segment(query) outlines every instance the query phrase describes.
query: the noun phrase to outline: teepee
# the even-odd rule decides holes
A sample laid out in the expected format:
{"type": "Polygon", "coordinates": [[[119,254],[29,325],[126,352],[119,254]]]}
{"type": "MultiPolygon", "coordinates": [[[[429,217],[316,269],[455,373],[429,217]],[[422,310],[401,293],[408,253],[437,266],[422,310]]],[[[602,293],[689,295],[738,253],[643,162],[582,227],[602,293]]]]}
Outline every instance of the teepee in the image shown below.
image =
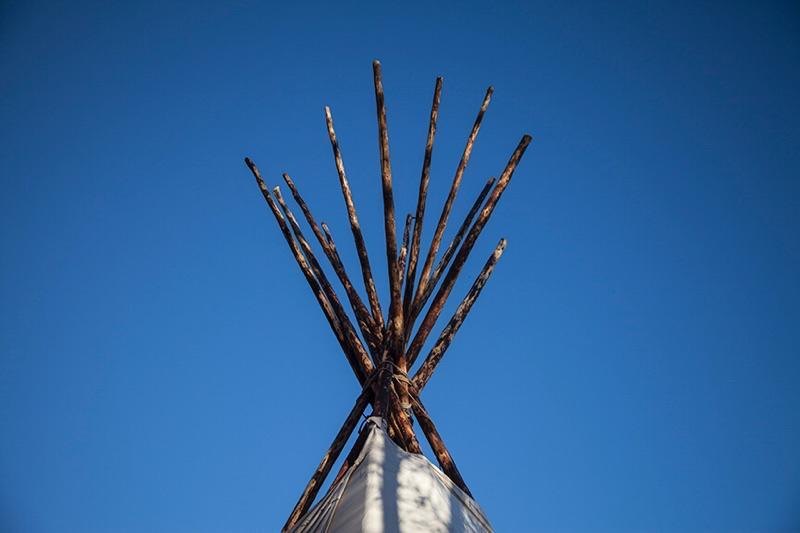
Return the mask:
{"type": "Polygon", "coordinates": [[[361,387],[361,392],[281,531],[304,532],[440,532],[447,531],[485,532],[493,530],[472,495],[419,396],[488,280],[507,243],[501,239],[457,309],[412,377],[407,374],[417,361],[476,242],[508,184],[532,137],[524,134],[498,179],[489,178],[448,246],[436,262],[448,219],[493,89],[489,86],[472,128],[426,254],[420,255],[421,239],[443,78],[436,79],[415,215],[406,215],[399,252],[398,248],[386,114],[380,62],[373,62],[383,200],[385,238],[390,294],[388,315],[384,318],[330,112],[325,108],[327,128],[367,295],[368,307],[351,282],[326,223],[318,224],[291,177],[283,173],[284,180],[341,284],[356,320],[354,325],[278,187],[269,190],[253,160],[244,158],[295,259],[316,298],[361,387]],[[323,498],[311,507],[329,473],[369,405],[373,412],[360,427],[357,439],[323,498]],[[415,418],[441,469],[433,465],[422,453],[413,424],[415,418]]]}

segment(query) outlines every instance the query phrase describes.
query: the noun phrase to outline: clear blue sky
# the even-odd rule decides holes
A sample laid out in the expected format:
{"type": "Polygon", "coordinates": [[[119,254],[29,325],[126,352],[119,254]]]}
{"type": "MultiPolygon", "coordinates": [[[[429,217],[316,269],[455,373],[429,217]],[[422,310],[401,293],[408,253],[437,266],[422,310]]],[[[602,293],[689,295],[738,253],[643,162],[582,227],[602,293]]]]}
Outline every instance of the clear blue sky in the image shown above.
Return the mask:
{"type": "Polygon", "coordinates": [[[800,8],[789,3],[496,3],[379,5],[233,2],[219,5],[156,3],[3,2],[0,8],[0,243],[0,530],[15,532],[156,532],[277,531],[351,406],[359,388],[241,159],[249,154],[273,184],[288,170],[319,217],[328,221],[353,274],[357,266],[324,126],[323,105],[331,106],[383,299],[386,289],[371,59],[383,60],[398,213],[413,210],[435,75],[445,78],[430,197],[432,213],[438,211],[486,86],[496,88],[456,205],[453,220],[460,219],[487,177],[498,173],[523,132],[535,138],[452,296],[458,300],[501,235],[510,243],[485,291],[423,396],[468,483],[498,531],[759,531],[800,529],[800,8]]]}

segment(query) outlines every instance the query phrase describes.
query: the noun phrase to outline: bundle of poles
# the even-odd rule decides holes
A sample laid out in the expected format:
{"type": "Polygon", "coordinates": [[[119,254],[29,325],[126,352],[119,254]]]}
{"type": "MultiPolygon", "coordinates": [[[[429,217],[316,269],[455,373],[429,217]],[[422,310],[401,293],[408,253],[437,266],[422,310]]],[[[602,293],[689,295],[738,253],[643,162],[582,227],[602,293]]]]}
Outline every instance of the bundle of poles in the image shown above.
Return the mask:
{"type": "MultiPolygon", "coordinates": [[[[482,290],[506,246],[505,238],[500,240],[467,293],[413,376],[407,374],[419,357],[478,238],[498,203],[531,139],[528,134],[522,137],[499,177],[487,180],[452,240],[436,262],[450,214],[493,90],[488,88],[468,138],[426,255],[419,255],[443,78],[436,78],[415,214],[406,216],[399,251],[393,194],[386,111],[380,62],[373,61],[373,74],[377,114],[386,250],[390,296],[388,315],[385,320],[376,289],[369,258],[345,170],[330,110],[325,108],[326,122],[338,176],[361,269],[368,305],[361,299],[345,269],[330,231],[324,221],[319,225],[291,177],[284,173],[283,178],[344,290],[356,320],[355,327],[295,217],[277,186],[270,191],[255,163],[249,158],[245,160],[296,261],[319,304],[362,389],[343,425],[319,464],[282,530],[290,530],[308,511],[367,407],[372,405],[372,413],[386,420],[389,437],[407,452],[422,453],[410,417],[415,417],[443,472],[465,493],[471,494],[421,399],[420,395],[482,290]],[[414,326],[421,314],[422,320],[414,333],[414,326]]],[[[362,432],[332,482],[333,487],[354,463],[364,443],[366,432],[362,432]]]]}

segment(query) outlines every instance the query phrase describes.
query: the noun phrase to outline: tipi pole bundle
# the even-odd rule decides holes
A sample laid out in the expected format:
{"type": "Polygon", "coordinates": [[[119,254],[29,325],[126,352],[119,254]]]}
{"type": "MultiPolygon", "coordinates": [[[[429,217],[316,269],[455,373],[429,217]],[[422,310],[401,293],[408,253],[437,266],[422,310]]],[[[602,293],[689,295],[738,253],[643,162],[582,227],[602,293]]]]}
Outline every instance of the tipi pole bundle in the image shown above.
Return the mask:
{"type": "MultiPolygon", "coordinates": [[[[421,268],[418,272],[434,142],[438,123],[443,78],[436,78],[415,212],[406,216],[399,249],[396,221],[386,108],[381,65],[374,60],[373,68],[389,296],[388,315],[384,317],[375,284],[369,257],[356,210],[329,107],[325,107],[326,125],[341,189],[365,287],[367,305],[361,298],[346,271],[328,226],[317,221],[292,178],[284,172],[283,177],[312,232],[344,290],[357,325],[357,329],[317,258],[298,221],[277,186],[270,191],[252,159],[245,160],[294,258],[324,314],[362,389],[354,405],[316,469],[284,526],[283,531],[291,530],[308,512],[364,411],[371,403],[374,414],[386,420],[389,437],[406,452],[422,454],[411,417],[416,418],[443,472],[467,495],[471,493],[421,399],[420,395],[491,275],[506,246],[505,238],[500,241],[413,377],[409,380],[408,375],[432,331],[477,240],[496,207],[531,139],[527,134],[523,136],[498,179],[491,178],[486,182],[442,256],[436,261],[450,214],[493,92],[489,86],[468,137],[421,268]],[[415,322],[432,295],[432,300],[415,332],[415,322]]],[[[354,465],[365,443],[367,432],[362,430],[330,485],[335,486],[354,465]]]]}

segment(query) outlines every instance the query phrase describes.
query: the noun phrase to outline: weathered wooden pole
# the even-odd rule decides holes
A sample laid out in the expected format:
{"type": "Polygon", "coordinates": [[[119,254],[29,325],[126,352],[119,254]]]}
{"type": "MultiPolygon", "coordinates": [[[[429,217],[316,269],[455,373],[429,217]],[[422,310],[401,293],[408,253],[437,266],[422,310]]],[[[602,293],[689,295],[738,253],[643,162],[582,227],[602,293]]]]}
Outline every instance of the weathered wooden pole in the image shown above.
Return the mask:
{"type": "Polygon", "coordinates": [[[500,198],[507,186],[521,158],[531,141],[531,137],[526,134],[522,138],[513,153],[479,215],[463,242],[429,308],[416,334],[407,351],[407,360],[415,360],[437,320],[461,270],[483,228],[490,217],[500,198]]]}
{"type": "MultiPolygon", "coordinates": [[[[390,304],[386,336],[384,346],[384,364],[388,361],[397,365],[403,372],[407,371],[404,351],[402,295],[399,266],[397,259],[397,241],[392,184],[392,180],[385,101],[382,79],[382,72],[380,62],[376,60],[373,64],[373,77],[375,92],[383,200],[386,252],[390,291],[390,304]]],[[[394,371],[390,368],[379,376],[379,395],[377,399],[377,409],[379,414],[385,417],[388,413],[388,383],[394,371]]],[[[402,429],[406,424],[407,414],[402,410],[396,413],[402,429]]],[[[399,388],[401,397],[407,403],[408,389],[404,385],[399,388]]]]}
{"type": "Polygon", "coordinates": [[[372,274],[368,255],[358,219],[344,167],[329,107],[325,107],[326,123],[341,187],[358,256],[373,318],[378,330],[382,330],[384,326],[383,317],[372,274]]]}
{"type": "MultiPolygon", "coordinates": [[[[386,252],[390,291],[390,304],[388,329],[391,336],[395,335],[391,342],[396,342],[397,334],[402,331],[403,318],[399,268],[397,260],[397,240],[395,220],[391,165],[389,151],[388,131],[381,68],[380,64],[377,60],[373,62],[373,76],[374,82],[378,123],[378,132],[383,200],[386,252]]],[[[394,346],[390,346],[390,351],[394,351],[394,346]]]]}
{"type": "MultiPolygon", "coordinates": [[[[434,141],[438,119],[443,78],[437,76],[430,115],[425,151],[421,175],[414,224],[414,229],[409,252],[404,299],[404,318],[409,316],[414,297],[414,287],[423,225],[430,174],[430,170],[434,141]]],[[[406,330],[411,326],[406,325],[406,330]]]]}
{"type": "Polygon", "coordinates": [[[430,248],[421,272],[416,292],[415,300],[418,300],[429,281],[430,273],[444,233],[448,218],[465,170],[470,158],[474,143],[480,129],[481,123],[492,96],[493,90],[491,85],[487,90],[483,101],[468,138],[449,191],[434,233],[430,248]]]}
{"type": "MultiPolygon", "coordinates": [[[[386,110],[380,61],[373,61],[373,77],[375,90],[387,265],[390,297],[389,308],[385,323],[372,274],[369,258],[344,167],[329,108],[325,107],[326,123],[340,185],[357,251],[369,307],[361,299],[345,269],[330,231],[325,223],[318,223],[292,180],[287,174],[282,175],[344,289],[358,324],[356,328],[304,235],[297,220],[276,186],[271,194],[252,160],[245,159],[299,267],[316,298],[362,389],[352,409],[312,476],[283,528],[284,533],[296,526],[309,509],[367,406],[373,404],[373,414],[384,418],[390,438],[402,448],[413,453],[422,453],[410,417],[414,414],[444,473],[467,495],[471,494],[430,416],[419,397],[481,292],[506,246],[502,238],[412,380],[407,376],[437,321],[460,273],[479,236],[495,209],[531,139],[527,134],[523,136],[497,181],[492,178],[486,183],[434,269],[435,263],[453,205],[493,90],[489,86],[466,143],[421,269],[417,278],[433,147],[437,126],[443,78],[436,78],[415,215],[406,217],[399,250],[395,213],[386,110]],[[432,294],[433,300],[406,350],[416,318],[421,314],[432,294]]],[[[352,467],[363,448],[368,432],[361,432],[330,486],[335,486],[352,467]]]]}
{"type": "MultiPolygon", "coordinates": [[[[442,332],[421,366],[412,379],[414,385],[419,392],[425,387],[436,367],[446,352],[459,328],[463,323],[484,286],[490,277],[497,262],[503,253],[508,242],[502,238],[487,261],[465,297],[456,310],[447,325],[442,332]]],[[[412,366],[414,361],[408,361],[412,366]]]]}

